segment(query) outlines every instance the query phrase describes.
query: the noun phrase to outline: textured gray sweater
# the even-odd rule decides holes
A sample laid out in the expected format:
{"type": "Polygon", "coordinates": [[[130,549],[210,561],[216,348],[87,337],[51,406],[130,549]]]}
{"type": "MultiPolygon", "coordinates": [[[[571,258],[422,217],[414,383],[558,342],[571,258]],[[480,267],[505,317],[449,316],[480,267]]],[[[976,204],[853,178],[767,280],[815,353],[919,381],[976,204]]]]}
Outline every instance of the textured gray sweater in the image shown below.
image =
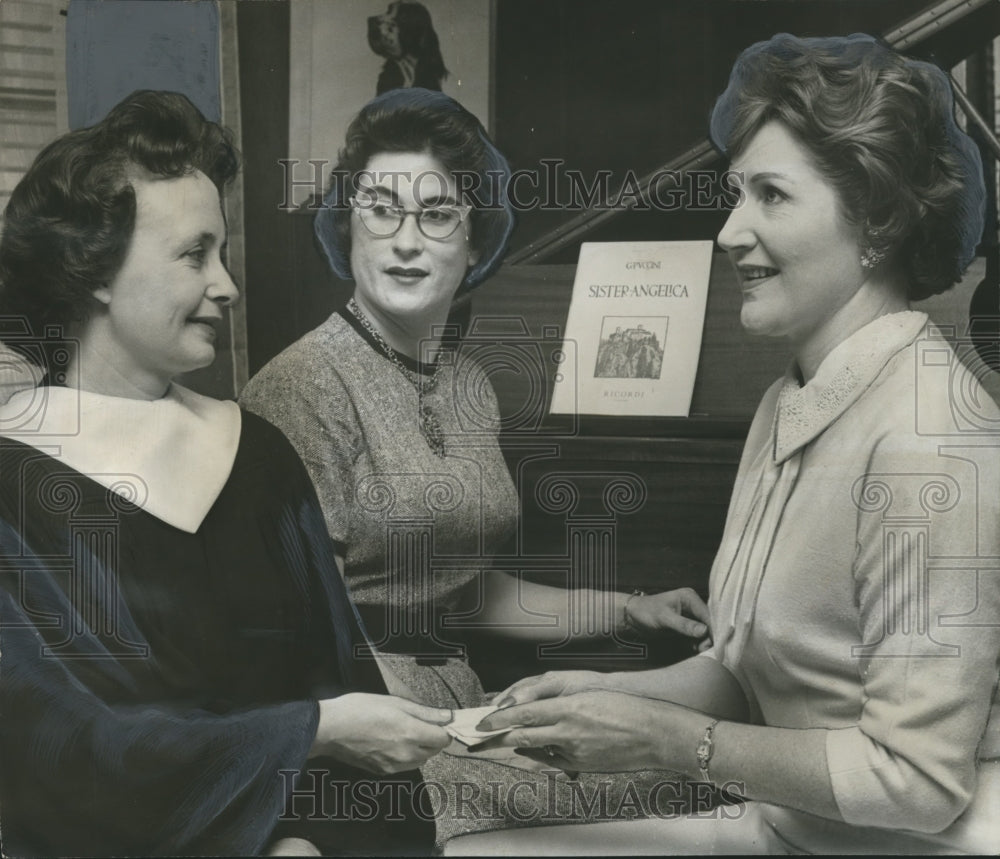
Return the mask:
{"type": "MultiPolygon", "coordinates": [[[[369,336],[348,313],[336,313],[268,363],[245,387],[240,404],[280,427],[300,454],[316,486],[331,537],[343,547],[345,577],[358,607],[398,606],[408,613],[431,611],[436,617],[456,606],[463,589],[469,586],[515,528],[518,510],[516,491],[497,442],[499,418],[495,392],[480,367],[457,351],[443,351],[434,389],[423,397],[445,432],[445,456],[436,456],[419,430],[419,396],[415,383],[379,351],[369,336]],[[419,534],[429,526],[432,536],[430,552],[435,559],[449,558],[449,569],[427,570],[427,550],[419,534]],[[467,559],[467,564],[453,563],[456,555],[467,559]]],[[[430,367],[406,360],[411,371],[430,378],[430,367]]]]}

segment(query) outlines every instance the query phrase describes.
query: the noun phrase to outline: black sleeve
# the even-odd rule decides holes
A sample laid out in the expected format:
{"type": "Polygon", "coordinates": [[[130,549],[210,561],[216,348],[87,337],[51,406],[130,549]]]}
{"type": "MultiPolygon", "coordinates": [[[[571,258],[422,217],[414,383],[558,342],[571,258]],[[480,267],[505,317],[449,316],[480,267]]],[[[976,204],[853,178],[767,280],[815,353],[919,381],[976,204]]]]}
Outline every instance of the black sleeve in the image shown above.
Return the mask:
{"type": "MultiPolygon", "coordinates": [[[[89,658],[67,659],[47,655],[45,639],[10,585],[16,577],[6,576],[0,600],[2,662],[0,666],[0,804],[5,855],[254,855],[263,847],[283,807],[286,789],[278,770],[302,768],[315,733],[318,715],[315,701],[290,702],[219,714],[180,702],[120,703],[97,691],[127,681],[115,677],[114,656],[99,653],[96,637],[89,658]]],[[[46,573],[32,570],[34,595],[45,597],[40,581],[46,573]]],[[[47,594],[60,600],[55,588],[47,594]]]]}

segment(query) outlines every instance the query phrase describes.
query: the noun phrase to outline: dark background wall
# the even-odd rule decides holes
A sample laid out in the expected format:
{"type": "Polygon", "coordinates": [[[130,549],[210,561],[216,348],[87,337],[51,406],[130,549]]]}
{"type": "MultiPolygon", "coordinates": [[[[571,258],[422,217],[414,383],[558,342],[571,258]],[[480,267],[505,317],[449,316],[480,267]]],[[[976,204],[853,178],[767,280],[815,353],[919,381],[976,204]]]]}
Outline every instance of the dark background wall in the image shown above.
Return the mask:
{"type": "MultiPolygon", "coordinates": [[[[591,177],[601,170],[611,170],[615,189],[629,170],[642,175],[706,138],[708,112],[724,86],[733,60],[746,45],[784,30],[800,35],[832,35],[863,31],[878,35],[930,5],[926,0],[617,0],[496,0],[494,116],[494,138],[516,168],[538,169],[541,159],[563,159],[566,167],[591,177]]],[[[289,4],[283,0],[258,0],[238,4],[246,199],[247,324],[251,375],[287,344],[323,320],[349,293],[349,286],[329,275],[312,241],[311,216],[278,211],[284,192],[280,159],[286,157],[289,72],[289,4]]],[[[653,211],[625,213],[587,237],[593,241],[702,238],[715,237],[726,213],[717,211],[653,211]]],[[[511,246],[515,251],[564,221],[572,212],[535,210],[522,212],[511,246]]],[[[575,263],[578,245],[571,245],[547,262],[575,263]]]]}

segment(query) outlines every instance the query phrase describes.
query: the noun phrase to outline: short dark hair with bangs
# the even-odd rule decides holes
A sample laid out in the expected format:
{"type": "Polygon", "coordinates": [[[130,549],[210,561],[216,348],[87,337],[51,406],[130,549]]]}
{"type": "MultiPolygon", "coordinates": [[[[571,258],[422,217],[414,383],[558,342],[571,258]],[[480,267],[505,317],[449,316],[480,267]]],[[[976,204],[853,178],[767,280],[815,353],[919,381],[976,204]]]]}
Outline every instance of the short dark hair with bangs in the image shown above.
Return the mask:
{"type": "Polygon", "coordinates": [[[472,204],[470,245],[479,252],[479,261],[470,268],[463,280],[463,287],[467,289],[480,284],[500,266],[515,221],[513,208],[507,193],[510,176],[509,164],[489,138],[479,120],[455,100],[441,92],[414,87],[391,90],[367,103],[349,126],[344,147],[340,152],[323,205],[314,220],[315,233],[335,274],[345,280],[353,277],[350,264],[351,228],[349,198],[359,185],[359,178],[373,156],[387,152],[428,152],[451,174],[466,174],[473,179],[474,190],[465,202],[472,204]]]}
{"type": "Polygon", "coordinates": [[[780,121],[811,153],[816,166],[837,192],[847,221],[862,226],[872,244],[893,257],[908,277],[909,298],[916,301],[944,291],[958,281],[974,256],[984,225],[985,190],[980,153],[971,139],[955,124],[953,98],[948,77],[933,64],[907,58],[867,35],[824,38],[801,38],[783,33],[745,49],[734,65],[727,88],[714,105],[711,121],[711,140],[731,159],[740,153],[765,123],[780,121]]]}
{"type": "Polygon", "coordinates": [[[25,317],[37,337],[49,325],[66,327],[87,320],[93,307],[92,291],[112,281],[123,263],[135,226],[136,200],[130,177],[140,170],[159,178],[176,178],[198,170],[209,177],[221,193],[238,172],[239,156],[228,131],[205,118],[186,96],[175,92],[138,90],[117,104],[98,124],[65,134],[44,148],[15,188],[4,213],[4,227],[0,245],[0,314],[25,317]]]}

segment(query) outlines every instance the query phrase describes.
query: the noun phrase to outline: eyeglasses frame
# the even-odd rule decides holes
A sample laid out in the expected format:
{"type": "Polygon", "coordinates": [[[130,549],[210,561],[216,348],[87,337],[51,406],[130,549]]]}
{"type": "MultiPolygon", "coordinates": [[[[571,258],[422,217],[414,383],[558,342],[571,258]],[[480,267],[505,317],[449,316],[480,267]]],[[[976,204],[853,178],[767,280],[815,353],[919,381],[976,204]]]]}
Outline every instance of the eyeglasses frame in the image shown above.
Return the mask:
{"type": "Polygon", "coordinates": [[[358,215],[360,221],[369,234],[377,238],[390,238],[396,236],[402,228],[407,216],[415,216],[418,230],[422,236],[431,241],[447,241],[456,233],[460,226],[464,225],[473,208],[470,204],[447,203],[423,208],[416,210],[407,210],[398,206],[386,206],[401,213],[397,227],[390,233],[377,233],[373,231],[361,213],[379,204],[377,197],[372,204],[367,205],[358,200],[358,195],[353,195],[347,200],[350,206],[358,215]],[[421,221],[421,217],[424,212],[444,208],[451,209],[457,212],[459,217],[458,222],[453,230],[444,236],[431,236],[426,233],[421,221]]]}

